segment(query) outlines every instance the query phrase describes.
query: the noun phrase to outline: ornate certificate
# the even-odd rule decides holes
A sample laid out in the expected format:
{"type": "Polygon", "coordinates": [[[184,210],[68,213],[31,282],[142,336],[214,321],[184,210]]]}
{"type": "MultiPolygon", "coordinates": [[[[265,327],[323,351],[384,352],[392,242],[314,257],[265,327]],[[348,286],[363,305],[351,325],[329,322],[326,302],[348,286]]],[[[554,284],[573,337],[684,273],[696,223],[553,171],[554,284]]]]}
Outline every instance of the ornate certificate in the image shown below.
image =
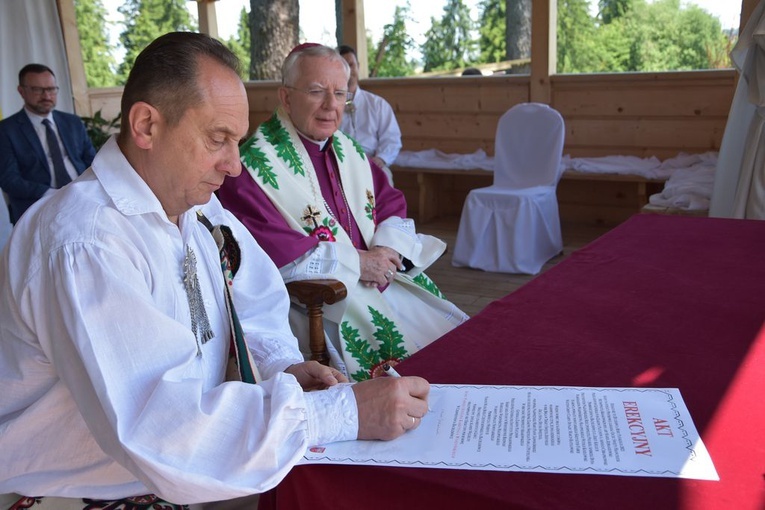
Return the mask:
{"type": "Polygon", "coordinates": [[[301,464],[349,464],[507,471],[522,471],[686,478],[719,480],[711,459],[696,430],[678,389],[551,387],[449,385],[431,385],[429,404],[431,410],[422,420],[420,427],[392,441],[348,441],[310,447],[301,464]]]}

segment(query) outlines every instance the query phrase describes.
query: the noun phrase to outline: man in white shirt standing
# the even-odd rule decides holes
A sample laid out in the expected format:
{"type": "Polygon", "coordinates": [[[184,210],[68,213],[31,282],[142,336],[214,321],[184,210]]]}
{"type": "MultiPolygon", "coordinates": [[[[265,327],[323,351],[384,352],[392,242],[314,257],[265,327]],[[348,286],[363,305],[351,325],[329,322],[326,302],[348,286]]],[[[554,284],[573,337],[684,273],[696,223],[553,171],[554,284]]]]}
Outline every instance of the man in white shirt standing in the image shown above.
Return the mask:
{"type": "Polygon", "coordinates": [[[213,196],[224,180],[241,172],[238,143],[248,130],[248,104],[235,56],[217,40],[199,33],[179,32],[162,35],[138,55],[122,94],[122,130],[99,151],[91,167],[77,181],[32,206],[16,226],[0,264],[0,500],[33,509],[146,508],[186,509],[205,502],[232,499],[266,491],[278,483],[311,445],[350,439],[390,439],[418,426],[427,409],[428,382],[418,377],[382,378],[350,385],[338,371],[312,361],[304,362],[287,321],[289,300],[278,270],[248,232],[213,196]],[[226,366],[233,355],[242,380],[229,379],[226,366]]]}
{"type": "Polygon", "coordinates": [[[401,138],[401,132],[391,106],[384,98],[361,89],[358,83],[358,76],[359,66],[355,51],[351,46],[343,45],[337,49],[341,56],[348,62],[350,69],[350,77],[348,87],[354,98],[346,106],[340,129],[351,136],[359,143],[366,153],[387,175],[391,185],[393,185],[392,173],[389,167],[393,164],[402,147],[401,138]]]}

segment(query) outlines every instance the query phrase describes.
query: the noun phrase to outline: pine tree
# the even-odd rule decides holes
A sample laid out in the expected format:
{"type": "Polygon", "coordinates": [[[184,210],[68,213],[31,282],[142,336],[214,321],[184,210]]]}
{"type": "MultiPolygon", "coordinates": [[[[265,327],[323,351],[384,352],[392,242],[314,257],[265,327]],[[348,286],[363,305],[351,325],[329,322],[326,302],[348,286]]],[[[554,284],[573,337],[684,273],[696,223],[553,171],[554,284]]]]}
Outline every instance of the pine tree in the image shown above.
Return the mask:
{"type": "Polygon", "coordinates": [[[241,10],[236,34],[232,36],[227,40],[223,42],[239,59],[241,63],[241,78],[246,81],[250,79],[250,53],[251,45],[249,21],[249,15],[244,7],[241,10]]]}
{"type": "Polygon", "coordinates": [[[426,34],[427,41],[422,45],[425,71],[445,69],[446,70],[465,67],[475,61],[478,45],[478,40],[474,39],[475,23],[471,18],[469,9],[462,0],[447,0],[442,18],[439,22],[431,17],[431,27],[426,34]]]}
{"type": "MultiPolygon", "coordinates": [[[[374,52],[369,52],[369,68],[371,77],[393,77],[408,76],[413,74],[416,66],[415,62],[407,59],[407,51],[414,47],[414,41],[407,31],[406,24],[407,20],[411,21],[409,3],[405,6],[397,6],[395,9],[393,22],[384,26],[383,35],[374,52]]],[[[367,48],[374,48],[371,44],[367,48]]]]}
{"type": "Polygon", "coordinates": [[[605,25],[613,22],[613,21],[626,15],[632,8],[633,0],[599,0],[599,14],[600,18],[605,25]]]}
{"type": "Polygon", "coordinates": [[[115,60],[112,54],[112,48],[109,43],[107,29],[105,20],[107,12],[101,0],[75,0],[75,11],[82,55],[88,87],[111,87],[117,84],[115,73],[115,60]]]}
{"type": "Polygon", "coordinates": [[[480,62],[487,63],[501,62],[507,59],[506,22],[506,0],[482,0],[479,6],[479,34],[480,62]]]}
{"type": "Polygon", "coordinates": [[[423,70],[426,72],[445,68],[448,61],[447,53],[448,49],[442,36],[442,32],[441,22],[431,16],[431,26],[425,34],[425,42],[421,47],[423,58],[423,70]]]}
{"type": "Polygon", "coordinates": [[[589,13],[589,0],[557,0],[558,21],[557,26],[557,73],[570,73],[593,72],[597,66],[598,59],[596,55],[595,40],[595,21],[589,13]]]}
{"type": "Polygon", "coordinates": [[[175,31],[196,31],[197,27],[186,7],[186,0],[125,0],[124,4],[117,9],[124,17],[125,30],[120,34],[120,40],[126,51],[125,58],[119,67],[119,74],[123,84],[126,79],[137,56],[148,44],[161,35],[175,31]]]}

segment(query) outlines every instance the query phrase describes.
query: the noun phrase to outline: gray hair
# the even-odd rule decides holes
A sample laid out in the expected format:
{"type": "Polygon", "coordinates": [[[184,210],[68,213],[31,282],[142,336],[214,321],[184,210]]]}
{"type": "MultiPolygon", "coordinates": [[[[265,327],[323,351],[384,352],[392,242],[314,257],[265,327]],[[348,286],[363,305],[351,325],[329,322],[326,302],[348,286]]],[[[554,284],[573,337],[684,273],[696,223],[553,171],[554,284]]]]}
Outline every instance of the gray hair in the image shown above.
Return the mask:
{"type": "Polygon", "coordinates": [[[299,73],[299,64],[304,58],[321,57],[336,61],[342,64],[347,77],[350,78],[350,67],[344,58],[333,48],[322,45],[317,45],[293,51],[289,54],[282,65],[282,85],[287,86],[292,86],[297,80],[299,73]]]}

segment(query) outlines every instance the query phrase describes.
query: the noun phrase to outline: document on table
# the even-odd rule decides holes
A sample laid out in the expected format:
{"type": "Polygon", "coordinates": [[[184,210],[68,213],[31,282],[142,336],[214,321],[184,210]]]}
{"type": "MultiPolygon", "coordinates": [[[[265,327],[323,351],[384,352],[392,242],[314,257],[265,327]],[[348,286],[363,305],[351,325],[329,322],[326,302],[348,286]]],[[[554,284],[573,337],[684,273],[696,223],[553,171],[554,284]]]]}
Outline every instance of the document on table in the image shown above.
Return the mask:
{"type": "Polygon", "coordinates": [[[429,399],[430,412],[424,416],[419,427],[392,441],[348,441],[310,447],[300,464],[344,464],[484,470],[598,474],[630,476],[667,477],[719,480],[710,456],[700,438],[678,389],[437,385],[433,384],[429,399]]]}

